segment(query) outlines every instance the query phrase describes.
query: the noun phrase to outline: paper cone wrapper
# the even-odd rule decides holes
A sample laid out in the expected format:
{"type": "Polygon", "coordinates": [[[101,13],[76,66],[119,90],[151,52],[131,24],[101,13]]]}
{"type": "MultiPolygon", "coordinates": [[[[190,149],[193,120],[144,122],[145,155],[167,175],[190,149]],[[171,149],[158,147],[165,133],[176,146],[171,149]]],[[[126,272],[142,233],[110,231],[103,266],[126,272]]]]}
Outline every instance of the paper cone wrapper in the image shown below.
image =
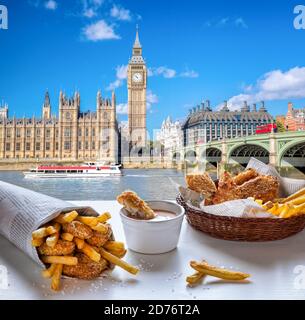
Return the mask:
{"type": "Polygon", "coordinates": [[[36,248],[32,247],[31,243],[32,237],[32,232],[37,229],[42,225],[57,217],[59,214],[75,210],[81,215],[92,216],[98,216],[98,213],[90,207],[79,207],[65,201],[10,184],[0,181],[0,233],[16,246],[30,257],[41,266],[44,267],[44,265],[39,258],[36,248]]]}

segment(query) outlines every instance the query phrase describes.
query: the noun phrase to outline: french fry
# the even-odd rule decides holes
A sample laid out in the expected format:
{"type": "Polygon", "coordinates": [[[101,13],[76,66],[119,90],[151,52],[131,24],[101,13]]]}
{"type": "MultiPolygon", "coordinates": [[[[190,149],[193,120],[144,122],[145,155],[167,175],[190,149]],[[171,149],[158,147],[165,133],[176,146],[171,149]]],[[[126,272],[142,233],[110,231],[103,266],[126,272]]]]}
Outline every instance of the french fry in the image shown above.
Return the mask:
{"type": "Polygon", "coordinates": [[[61,264],[57,264],[55,268],[54,272],[52,276],[51,287],[52,290],[57,291],[60,289],[60,281],[62,273],[63,267],[63,265],[61,264]]]}
{"type": "Polygon", "coordinates": [[[47,228],[45,227],[41,227],[43,228],[40,228],[32,232],[32,237],[33,239],[42,238],[46,237],[48,235],[47,230],[47,228]]]}
{"type": "Polygon", "coordinates": [[[74,236],[72,234],[68,233],[62,233],[61,235],[61,239],[65,240],[66,241],[71,241],[69,242],[73,241],[74,236]]]}
{"type": "Polygon", "coordinates": [[[305,203],[305,196],[301,196],[303,197],[299,197],[292,200],[288,202],[285,202],[292,205],[300,205],[304,203],[305,203]]]}
{"type": "Polygon", "coordinates": [[[291,209],[293,209],[293,208],[290,204],[286,203],[281,207],[279,216],[280,218],[284,218],[288,217],[289,214],[291,209]]]}
{"type": "Polygon", "coordinates": [[[128,272],[135,275],[136,274],[140,271],[139,270],[137,267],[131,265],[115,256],[108,252],[102,248],[99,249],[100,253],[103,258],[113,264],[118,266],[122,268],[128,272]]]}
{"type": "Polygon", "coordinates": [[[61,227],[59,223],[55,223],[54,226],[55,231],[56,229],[56,233],[48,237],[47,236],[46,242],[48,246],[53,248],[56,245],[59,238],[59,232],[61,227]]]}
{"type": "Polygon", "coordinates": [[[221,268],[218,268],[214,266],[212,266],[205,262],[201,262],[191,261],[190,264],[192,268],[201,273],[222,279],[227,280],[244,280],[249,277],[250,277],[250,275],[242,272],[237,271],[233,271],[221,268]]]}
{"type": "Polygon", "coordinates": [[[305,188],[302,188],[302,189],[290,196],[286,198],[282,201],[282,203],[286,203],[301,197],[304,196],[305,196],[305,188]]]}
{"type": "Polygon", "coordinates": [[[278,211],[279,209],[279,204],[277,203],[275,203],[272,208],[271,208],[268,210],[266,211],[274,215],[279,215],[278,211]]]}
{"type": "Polygon", "coordinates": [[[263,204],[263,200],[257,199],[256,198],[255,202],[262,206],[263,204]]]}
{"type": "Polygon", "coordinates": [[[53,264],[60,264],[73,266],[77,265],[78,261],[77,257],[69,256],[42,256],[41,259],[44,263],[53,264]]]}
{"type": "Polygon", "coordinates": [[[32,239],[32,243],[31,241],[33,247],[39,247],[42,243],[43,245],[44,239],[45,238],[36,238],[32,239]]]}
{"type": "Polygon", "coordinates": [[[274,205],[273,202],[269,201],[267,202],[263,205],[262,206],[263,209],[267,210],[271,209],[274,205]]]}
{"type": "Polygon", "coordinates": [[[110,219],[111,218],[111,214],[108,212],[106,212],[104,213],[98,217],[97,218],[98,222],[103,223],[110,219]]]}
{"type": "Polygon", "coordinates": [[[51,278],[53,276],[55,269],[57,265],[55,264],[51,264],[50,267],[42,271],[41,273],[44,278],[51,278]]]}
{"type": "Polygon", "coordinates": [[[49,225],[46,229],[47,235],[51,235],[57,232],[57,230],[52,224],[50,227],[49,225]]]}
{"type": "Polygon", "coordinates": [[[53,220],[55,220],[55,222],[61,223],[59,224],[69,223],[76,219],[76,218],[78,215],[79,214],[75,211],[73,211],[63,214],[61,214],[53,220]]]}
{"type": "Polygon", "coordinates": [[[85,245],[85,241],[83,239],[77,238],[75,236],[74,241],[76,245],[79,250],[82,249],[83,249],[84,245],[85,245]]]}
{"type": "Polygon", "coordinates": [[[82,216],[78,216],[77,219],[79,221],[91,227],[92,227],[96,226],[99,222],[97,218],[95,217],[82,216]]]}
{"type": "Polygon", "coordinates": [[[104,224],[103,223],[99,223],[95,226],[90,227],[92,228],[92,229],[102,233],[105,234],[109,231],[108,227],[104,224]]]}
{"type": "Polygon", "coordinates": [[[125,249],[125,247],[124,243],[115,241],[108,241],[104,246],[105,249],[110,250],[115,249],[113,250],[120,249],[125,249]]]}
{"type": "Polygon", "coordinates": [[[123,258],[126,255],[127,251],[126,249],[112,249],[107,251],[111,252],[110,253],[119,258],[123,258]]]}
{"type": "Polygon", "coordinates": [[[305,204],[300,204],[302,205],[294,206],[293,207],[291,210],[292,212],[291,216],[296,216],[300,215],[305,214],[305,204]]]}
{"type": "Polygon", "coordinates": [[[84,244],[84,245],[82,249],[80,250],[92,260],[96,262],[99,262],[101,258],[101,256],[94,248],[89,245],[85,243],[84,244]]]}
{"type": "Polygon", "coordinates": [[[186,278],[186,282],[191,285],[195,285],[202,281],[206,276],[204,273],[197,272],[193,274],[194,275],[189,276],[186,278]]]}

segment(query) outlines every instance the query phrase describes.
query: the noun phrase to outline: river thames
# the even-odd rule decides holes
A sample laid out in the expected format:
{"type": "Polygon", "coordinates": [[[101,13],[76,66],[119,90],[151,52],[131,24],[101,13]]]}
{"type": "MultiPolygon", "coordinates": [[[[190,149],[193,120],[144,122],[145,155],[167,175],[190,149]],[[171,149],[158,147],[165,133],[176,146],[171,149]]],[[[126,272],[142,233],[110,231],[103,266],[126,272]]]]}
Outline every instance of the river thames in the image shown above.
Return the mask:
{"type": "Polygon", "coordinates": [[[45,178],[24,178],[22,171],[4,171],[0,172],[0,180],[10,183],[65,200],[114,200],[118,194],[128,189],[132,190],[136,192],[145,199],[155,199],[170,200],[175,199],[177,192],[177,184],[183,184],[183,173],[179,171],[168,169],[124,169],[122,177],[101,178],[77,179],[79,178],[71,179],[53,178],[49,179],[45,178]]]}

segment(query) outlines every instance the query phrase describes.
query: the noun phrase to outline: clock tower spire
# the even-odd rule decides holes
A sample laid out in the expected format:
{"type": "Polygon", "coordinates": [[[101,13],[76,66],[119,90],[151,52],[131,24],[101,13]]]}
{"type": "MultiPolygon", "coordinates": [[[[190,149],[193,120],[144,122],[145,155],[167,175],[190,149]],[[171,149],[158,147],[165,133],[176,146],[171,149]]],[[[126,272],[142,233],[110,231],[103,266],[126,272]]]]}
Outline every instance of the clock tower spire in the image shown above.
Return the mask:
{"type": "Polygon", "coordinates": [[[147,71],[145,61],[142,56],[142,47],[139,38],[139,30],[137,25],[136,36],[132,52],[132,56],[129,62],[127,76],[128,74],[127,88],[128,86],[128,116],[129,136],[131,147],[137,147],[141,148],[146,146],[146,99],[147,77],[147,71]]]}

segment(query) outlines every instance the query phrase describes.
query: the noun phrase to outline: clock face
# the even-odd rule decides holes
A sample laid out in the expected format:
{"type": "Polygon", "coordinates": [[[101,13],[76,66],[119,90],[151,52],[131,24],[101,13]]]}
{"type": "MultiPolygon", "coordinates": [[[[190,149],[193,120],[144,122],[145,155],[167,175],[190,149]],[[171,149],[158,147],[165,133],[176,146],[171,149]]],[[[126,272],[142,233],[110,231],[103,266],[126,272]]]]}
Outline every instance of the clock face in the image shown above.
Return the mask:
{"type": "Polygon", "coordinates": [[[138,83],[142,81],[142,74],[140,73],[134,73],[132,78],[133,82],[138,83]]]}

